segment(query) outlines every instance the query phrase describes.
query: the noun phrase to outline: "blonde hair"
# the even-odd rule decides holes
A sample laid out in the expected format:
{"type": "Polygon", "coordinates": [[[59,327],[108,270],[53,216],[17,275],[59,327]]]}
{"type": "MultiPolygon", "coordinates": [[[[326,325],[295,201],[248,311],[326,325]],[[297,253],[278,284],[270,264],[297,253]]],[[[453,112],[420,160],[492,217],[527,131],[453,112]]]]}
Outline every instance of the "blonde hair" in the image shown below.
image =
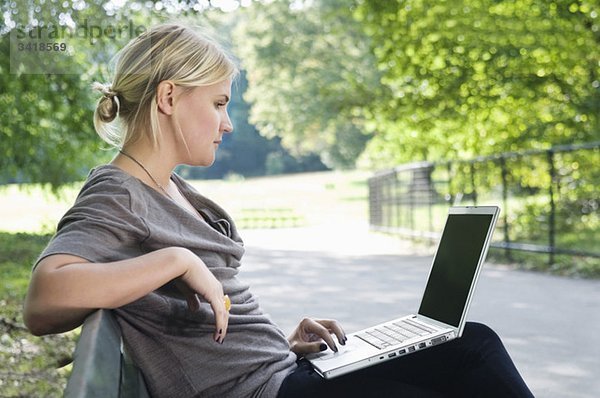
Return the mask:
{"type": "Polygon", "coordinates": [[[188,88],[211,85],[236,77],[239,71],[233,59],[213,40],[204,34],[185,26],[176,24],[162,24],[154,27],[132,40],[118,53],[113,82],[109,84],[93,83],[92,87],[104,94],[98,101],[94,115],[94,126],[101,139],[117,147],[122,147],[137,140],[144,134],[149,134],[152,141],[156,146],[160,132],[157,109],[156,94],[157,85],[162,81],[170,80],[177,85],[188,88]],[[121,121],[123,130],[114,125],[113,121],[121,121]]]}

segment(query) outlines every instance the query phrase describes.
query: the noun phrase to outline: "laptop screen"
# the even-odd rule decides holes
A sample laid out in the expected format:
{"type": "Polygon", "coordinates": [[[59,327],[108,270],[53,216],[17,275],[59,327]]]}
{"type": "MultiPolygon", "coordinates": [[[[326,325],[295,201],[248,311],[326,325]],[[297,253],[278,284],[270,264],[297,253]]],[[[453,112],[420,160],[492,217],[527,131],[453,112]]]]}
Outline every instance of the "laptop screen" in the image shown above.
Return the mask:
{"type": "Polygon", "coordinates": [[[462,316],[477,267],[486,239],[488,230],[493,218],[492,214],[449,214],[437,251],[418,313],[425,316],[453,326],[458,328],[462,316]]]}

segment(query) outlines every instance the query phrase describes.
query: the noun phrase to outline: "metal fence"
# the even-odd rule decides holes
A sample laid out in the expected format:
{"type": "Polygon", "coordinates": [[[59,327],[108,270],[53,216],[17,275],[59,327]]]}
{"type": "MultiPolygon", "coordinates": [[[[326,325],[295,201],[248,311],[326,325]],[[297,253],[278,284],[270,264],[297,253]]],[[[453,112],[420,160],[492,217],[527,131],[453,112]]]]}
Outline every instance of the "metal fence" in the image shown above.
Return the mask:
{"type": "Polygon", "coordinates": [[[448,207],[454,205],[499,205],[502,210],[492,246],[504,249],[510,259],[512,250],[546,253],[550,264],[554,263],[556,254],[562,254],[600,258],[600,141],[588,144],[555,147],[548,150],[505,153],[498,155],[458,161],[413,163],[377,173],[369,179],[369,201],[370,223],[372,229],[412,237],[437,238],[443,226],[448,207]]]}

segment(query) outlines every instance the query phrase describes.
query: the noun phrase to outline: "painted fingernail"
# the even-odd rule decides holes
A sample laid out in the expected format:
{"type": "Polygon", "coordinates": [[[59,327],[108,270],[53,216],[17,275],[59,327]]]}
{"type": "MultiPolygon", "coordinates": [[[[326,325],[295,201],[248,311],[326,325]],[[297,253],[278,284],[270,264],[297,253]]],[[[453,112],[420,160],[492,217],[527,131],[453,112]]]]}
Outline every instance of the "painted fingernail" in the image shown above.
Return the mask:
{"type": "Polygon", "coordinates": [[[325,343],[321,343],[319,347],[320,351],[325,351],[327,349],[327,345],[325,343]]]}

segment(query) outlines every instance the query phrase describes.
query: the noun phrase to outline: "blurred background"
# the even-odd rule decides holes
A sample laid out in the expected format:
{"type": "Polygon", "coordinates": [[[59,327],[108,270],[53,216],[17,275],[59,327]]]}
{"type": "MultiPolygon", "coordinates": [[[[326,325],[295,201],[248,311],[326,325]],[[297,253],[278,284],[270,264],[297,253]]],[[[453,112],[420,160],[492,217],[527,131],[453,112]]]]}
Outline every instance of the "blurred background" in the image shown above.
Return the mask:
{"type": "Polygon", "coordinates": [[[96,136],[91,118],[99,95],[90,88],[94,81],[110,84],[113,55],[131,39],[158,22],[181,22],[201,28],[219,40],[239,61],[242,74],[234,84],[230,113],[236,131],[226,137],[211,168],[180,167],[177,171],[230,211],[242,229],[305,227],[346,222],[359,227],[425,243],[436,237],[449,205],[498,204],[503,209],[490,258],[511,266],[579,278],[597,279],[600,275],[600,12],[599,0],[388,0],[275,0],[107,1],[6,0],[0,6],[0,273],[0,396],[59,396],[68,373],[75,333],[33,339],[23,328],[20,312],[31,266],[64,212],[71,205],[90,168],[110,160],[115,152],[96,136]]]}

